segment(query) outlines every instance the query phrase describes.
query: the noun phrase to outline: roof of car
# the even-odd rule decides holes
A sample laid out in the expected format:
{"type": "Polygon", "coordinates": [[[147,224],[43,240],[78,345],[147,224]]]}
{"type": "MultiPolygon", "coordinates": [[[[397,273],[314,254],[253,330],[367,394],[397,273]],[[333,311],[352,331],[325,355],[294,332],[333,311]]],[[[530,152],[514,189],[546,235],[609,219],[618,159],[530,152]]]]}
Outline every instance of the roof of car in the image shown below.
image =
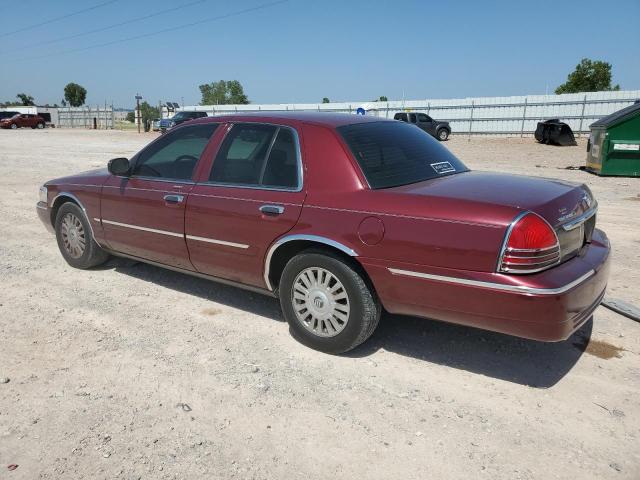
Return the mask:
{"type": "Polygon", "coordinates": [[[290,112],[249,112],[210,116],[197,120],[201,122],[227,120],[231,121],[268,122],[289,121],[311,123],[331,127],[336,127],[350,124],[392,120],[378,117],[362,115],[321,112],[300,111],[290,112]]]}

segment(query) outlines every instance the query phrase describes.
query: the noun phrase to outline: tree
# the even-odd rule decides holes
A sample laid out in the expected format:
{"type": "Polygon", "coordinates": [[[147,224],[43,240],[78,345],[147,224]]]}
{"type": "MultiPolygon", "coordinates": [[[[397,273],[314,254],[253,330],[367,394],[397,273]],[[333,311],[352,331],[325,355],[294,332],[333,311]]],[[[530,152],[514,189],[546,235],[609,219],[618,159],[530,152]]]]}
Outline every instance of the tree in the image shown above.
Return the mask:
{"type": "Polygon", "coordinates": [[[388,100],[389,99],[385,96],[380,96],[379,99],[380,102],[387,102],[388,100]]]}
{"type": "Polygon", "coordinates": [[[20,93],[15,96],[22,102],[23,107],[24,106],[31,106],[35,105],[34,98],[31,96],[24,93],[20,93]]]}
{"type": "Polygon", "coordinates": [[[327,97],[323,97],[322,102],[323,104],[327,104],[330,103],[330,99],[327,97]]]}
{"type": "Polygon", "coordinates": [[[85,88],[78,84],[74,83],[68,83],[64,89],[64,97],[65,99],[71,107],[79,107],[85,103],[86,97],[87,92],[85,88]]]}
{"type": "Polygon", "coordinates": [[[555,91],[556,94],[585,92],[602,91],[619,90],[621,86],[617,85],[612,87],[611,82],[612,76],[611,71],[612,65],[606,62],[598,60],[593,61],[587,58],[583,58],[572,73],[569,74],[566,82],[558,87],[555,91]]]}
{"type": "Polygon", "coordinates": [[[144,100],[140,105],[140,114],[143,125],[147,120],[151,121],[157,118],[160,118],[160,112],[158,107],[154,107],[149,104],[144,100]]]}
{"type": "Polygon", "coordinates": [[[243,88],[239,81],[235,80],[225,81],[223,80],[198,86],[201,92],[201,105],[213,105],[236,104],[248,104],[250,103],[247,97],[244,93],[243,88]]]}
{"type": "Polygon", "coordinates": [[[125,120],[132,123],[135,122],[135,112],[133,111],[129,111],[131,112],[128,112],[125,119],[127,119],[125,120]]]}

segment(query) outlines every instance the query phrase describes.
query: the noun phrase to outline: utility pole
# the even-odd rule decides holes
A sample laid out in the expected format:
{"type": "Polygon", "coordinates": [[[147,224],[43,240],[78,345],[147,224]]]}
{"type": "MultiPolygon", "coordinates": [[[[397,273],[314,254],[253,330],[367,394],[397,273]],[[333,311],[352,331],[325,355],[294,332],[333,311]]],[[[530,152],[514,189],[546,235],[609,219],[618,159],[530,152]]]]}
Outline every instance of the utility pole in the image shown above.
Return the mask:
{"type": "Polygon", "coordinates": [[[135,97],[136,101],[136,113],[137,127],[138,133],[141,133],[140,129],[141,125],[140,101],[143,97],[138,94],[137,93],[135,97]]]}

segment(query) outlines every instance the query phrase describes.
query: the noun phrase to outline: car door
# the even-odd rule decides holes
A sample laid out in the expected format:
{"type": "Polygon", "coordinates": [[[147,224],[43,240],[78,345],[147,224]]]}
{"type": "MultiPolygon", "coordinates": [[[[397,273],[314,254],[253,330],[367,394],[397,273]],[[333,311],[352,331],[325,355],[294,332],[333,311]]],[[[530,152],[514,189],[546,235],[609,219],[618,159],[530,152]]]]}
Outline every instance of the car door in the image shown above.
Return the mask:
{"type": "Polygon", "coordinates": [[[17,125],[22,128],[27,127],[29,126],[28,115],[26,114],[22,114],[17,118],[16,123],[17,125]]]}
{"type": "Polygon", "coordinates": [[[432,118],[425,114],[419,113],[418,116],[418,125],[424,130],[432,135],[436,135],[435,127],[435,123],[432,118]]]}
{"type": "Polygon", "coordinates": [[[132,161],[131,175],[125,177],[111,176],[103,186],[101,200],[101,221],[109,247],[118,252],[193,271],[184,237],[184,215],[187,198],[194,185],[193,177],[196,166],[218,124],[208,123],[180,127],[161,137],[140,152],[132,161]]]}
{"type": "Polygon", "coordinates": [[[299,131],[289,126],[258,123],[233,123],[225,126],[226,134],[220,145],[211,168],[194,187],[188,199],[185,223],[186,239],[192,263],[199,272],[262,288],[266,286],[263,277],[264,259],[268,248],[275,240],[293,228],[299,218],[305,196],[299,131]]]}

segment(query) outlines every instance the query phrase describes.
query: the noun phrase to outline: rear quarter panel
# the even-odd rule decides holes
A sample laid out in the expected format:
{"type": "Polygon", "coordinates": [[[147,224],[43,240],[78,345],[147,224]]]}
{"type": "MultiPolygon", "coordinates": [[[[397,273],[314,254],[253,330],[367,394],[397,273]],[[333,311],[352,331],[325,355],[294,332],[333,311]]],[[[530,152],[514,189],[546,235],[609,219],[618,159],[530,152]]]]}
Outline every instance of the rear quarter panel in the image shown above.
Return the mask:
{"type": "Polygon", "coordinates": [[[371,190],[366,186],[364,177],[335,130],[312,125],[305,125],[306,158],[307,162],[305,176],[308,187],[308,193],[299,221],[292,233],[319,235],[341,243],[365,258],[469,270],[493,271],[508,222],[516,213],[510,208],[500,209],[501,222],[490,222],[482,218],[482,212],[487,210],[487,206],[471,205],[467,202],[435,202],[429,204],[406,195],[397,195],[385,190],[371,190]],[[369,232],[372,218],[377,219],[380,240],[376,242],[375,232],[369,232]],[[465,220],[474,215],[479,221],[465,220]]]}

